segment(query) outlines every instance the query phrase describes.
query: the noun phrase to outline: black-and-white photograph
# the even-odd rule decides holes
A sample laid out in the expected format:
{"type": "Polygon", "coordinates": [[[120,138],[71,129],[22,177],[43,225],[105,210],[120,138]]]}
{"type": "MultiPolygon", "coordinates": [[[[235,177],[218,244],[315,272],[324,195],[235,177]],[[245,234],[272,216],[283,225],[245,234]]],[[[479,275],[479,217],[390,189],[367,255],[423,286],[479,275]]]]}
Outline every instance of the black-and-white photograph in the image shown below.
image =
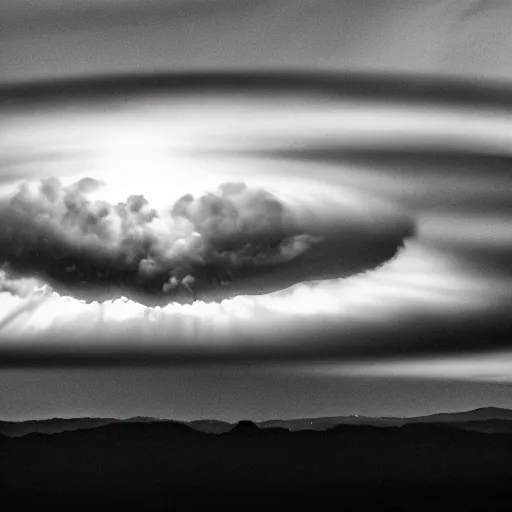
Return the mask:
{"type": "Polygon", "coordinates": [[[512,19],[512,1],[491,0],[0,0],[0,490],[9,510],[95,510],[299,510],[488,511],[512,509],[512,19]]]}

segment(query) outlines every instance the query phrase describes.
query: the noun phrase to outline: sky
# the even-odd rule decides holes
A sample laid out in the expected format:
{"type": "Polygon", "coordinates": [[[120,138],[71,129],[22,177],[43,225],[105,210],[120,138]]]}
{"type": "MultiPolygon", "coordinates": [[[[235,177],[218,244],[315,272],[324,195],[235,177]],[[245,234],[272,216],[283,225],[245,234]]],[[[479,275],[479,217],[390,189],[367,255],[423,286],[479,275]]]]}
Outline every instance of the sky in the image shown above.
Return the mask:
{"type": "Polygon", "coordinates": [[[3,82],[79,75],[160,71],[258,69],[291,69],[348,70],[374,72],[406,72],[503,80],[509,79],[512,72],[510,23],[512,8],[507,0],[369,0],[295,0],[292,4],[286,0],[149,0],[142,2],[131,0],[74,0],[70,2],[47,0],[42,2],[9,0],[0,5],[0,30],[2,41],[0,64],[3,82]]]}
{"type": "Polygon", "coordinates": [[[303,232],[324,237],[302,262],[239,284],[235,295],[218,302],[149,307],[131,298],[88,301],[45,284],[40,276],[2,277],[0,296],[0,381],[4,390],[0,405],[3,420],[82,415],[123,417],[141,415],[186,419],[210,417],[229,420],[353,414],[405,416],[491,405],[510,407],[512,296],[511,108],[506,94],[484,84],[508,80],[512,64],[504,49],[510,36],[503,21],[511,14],[506,2],[402,1],[384,2],[278,1],[146,2],[53,2],[49,0],[33,5],[27,1],[2,3],[3,84],[108,74],[113,94],[92,91],[30,101],[7,88],[0,96],[2,238],[17,229],[10,203],[20,184],[58,177],[66,187],[85,177],[104,181],[100,199],[115,204],[133,194],[143,194],[151,206],[162,211],[184,194],[200,195],[217,189],[221,183],[242,183],[276,197],[303,232]],[[256,83],[248,76],[178,90],[153,92],[115,79],[123,73],[202,71],[248,71],[301,71],[303,76],[278,86],[269,77],[256,83]],[[372,87],[335,92],[321,72],[345,76],[356,71],[372,72],[372,87]],[[467,101],[459,94],[454,77],[483,83],[467,101]],[[407,80],[420,76],[424,89],[411,94],[407,80]],[[314,71],[313,85],[299,86],[300,80],[314,71]],[[454,94],[439,95],[444,83],[454,94]]]}

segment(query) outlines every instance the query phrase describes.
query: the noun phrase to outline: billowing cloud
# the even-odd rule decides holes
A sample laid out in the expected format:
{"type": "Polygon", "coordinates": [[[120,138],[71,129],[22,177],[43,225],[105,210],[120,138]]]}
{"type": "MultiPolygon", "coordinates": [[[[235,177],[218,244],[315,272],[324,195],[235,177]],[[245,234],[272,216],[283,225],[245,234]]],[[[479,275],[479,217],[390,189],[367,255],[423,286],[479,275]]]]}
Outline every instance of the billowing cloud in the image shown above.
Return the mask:
{"type": "Polygon", "coordinates": [[[221,285],[228,284],[239,272],[248,272],[256,267],[275,266],[292,260],[322,239],[305,233],[291,234],[286,223],[286,206],[275,197],[261,188],[250,189],[245,183],[224,183],[214,192],[195,197],[190,194],[184,195],[166,210],[157,212],[143,195],[131,195],[123,202],[112,204],[94,195],[105,185],[94,178],[84,178],[65,187],[58,178],[51,177],[38,182],[23,182],[11,201],[12,217],[6,259],[20,266],[38,260],[37,267],[44,268],[42,261],[55,268],[61,275],[72,274],[85,281],[103,282],[122,281],[145,288],[170,293],[180,288],[192,293],[195,285],[208,284],[213,281],[221,285]]]}

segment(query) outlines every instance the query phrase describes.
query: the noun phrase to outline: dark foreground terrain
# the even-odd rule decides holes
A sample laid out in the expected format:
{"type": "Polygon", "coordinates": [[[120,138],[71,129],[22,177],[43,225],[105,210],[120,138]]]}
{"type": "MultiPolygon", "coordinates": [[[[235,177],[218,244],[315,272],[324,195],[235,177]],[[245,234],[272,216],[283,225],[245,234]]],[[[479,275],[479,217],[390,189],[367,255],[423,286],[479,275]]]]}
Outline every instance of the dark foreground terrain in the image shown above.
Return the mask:
{"type": "Polygon", "coordinates": [[[241,422],[231,430],[220,434],[205,433],[184,424],[169,422],[119,422],[87,429],[50,434],[30,433],[21,437],[0,436],[0,476],[2,499],[13,503],[7,510],[20,510],[27,506],[34,510],[43,505],[71,510],[94,507],[109,509],[120,506],[142,510],[167,509],[237,509],[244,507],[263,510],[301,509],[318,510],[328,505],[342,510],[416,510],[508,510],[512,503],[512,434],[474,432],[439,423],[380,427],[364,425],[340,425],[325,431],[290,431],[283,428],[260,428],[250,422],[241,422]]]}

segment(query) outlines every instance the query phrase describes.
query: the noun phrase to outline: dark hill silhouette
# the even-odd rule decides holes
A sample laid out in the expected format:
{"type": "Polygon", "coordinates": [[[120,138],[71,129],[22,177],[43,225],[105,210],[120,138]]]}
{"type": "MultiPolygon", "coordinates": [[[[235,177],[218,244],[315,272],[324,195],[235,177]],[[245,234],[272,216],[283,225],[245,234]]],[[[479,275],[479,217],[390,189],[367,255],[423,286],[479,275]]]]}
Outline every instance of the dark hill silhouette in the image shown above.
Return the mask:
{"type": "Polygon", "coordinates": [[[254,422],[243,420],[235,424],[224,421],[208,419],[196,420],[184,422],[141,416],[124,419],[114,418],[55,418],[42,420],[14,421],[0,421],[0,433],[9,437],[18,437],[33,433],[55,434],[67,431],[84,430],[117,423],[163,423],[182,424],[204,433],[219,434],[234,430],[236,432],[249,432],[259,429],[263,430],[312,431],[326,431],[341,425],[346,425],[384,427],[395,427],[411,424],[433,423],[438,424],[449,424],[453,427],[482,432],[497,433],[512,433],[512,410],[495,407],[485,407],[468,411],[436,414],[408,418],[392,417],[372,417],[356,415],[295,419],[279,419],[254,422]]]}
{"type": "Polygon", "coordinates": [[[83,430],[68,431],[53,435],[34,433],[15,438],[0,435],[0,485],[2,494],[20,507],[49,505],[76,508],[77,504],[98,507],[126,506],[155,509],[158,505],[166,510],[213,509],[237,509],[243,506],[259,509],[318,509],[328,500],[346,510],[358,510],[369,505],[378,510],[506,510],[505,506],[512,498],[512,434],[493,435],[463,430],[451,424],[425,423],[383,428],[365,425],[339,425],[325,432],[302,430],[291,432],[283,428],[261,428],[248,421],[239,422],[232,430],[214,436],[182,423],[162,421],[125,421],[83,430]]]}

